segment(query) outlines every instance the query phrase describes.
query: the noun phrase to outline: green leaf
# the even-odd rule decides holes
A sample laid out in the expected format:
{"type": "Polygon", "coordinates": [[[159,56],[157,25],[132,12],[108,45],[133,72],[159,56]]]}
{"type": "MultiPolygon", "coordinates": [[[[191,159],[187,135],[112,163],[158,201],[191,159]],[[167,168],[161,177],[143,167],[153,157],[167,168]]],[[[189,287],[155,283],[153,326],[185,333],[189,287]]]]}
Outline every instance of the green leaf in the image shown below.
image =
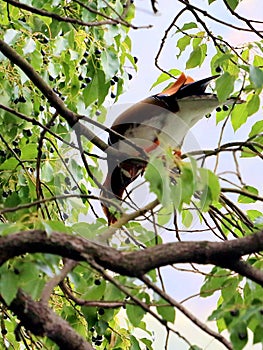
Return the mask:
{"type": "Polygon", "coordinates": [[[128,318],[130,321],[135,327],[139,326],[140,323],[146,312],[140,307],[141,306],[127,304],[126,309],[128,318]]]}
{"type": "Polygon", "coordinates": [[[247,99],[247,108],[248,116],[250,116],[257,112],[259,110],[260,104],[260,99],[258,95],[256,94],[250,94],[247,99]]]}
{"type": "MultiPolygon", "coordinates": [[[[189,23],[185,23],[181,29],[181,31],[185,31],[190,29],[197,28],[197,24],[194,22],[187,22],[189,23]]],[[[178,29],[177,33],[179,31],[178,29]]]]}
{"type": "Polygon", "coordinates": [[[169,206],[163,207],[158,211],[158,224],[162,226],[168,223],[170,220],[173,213],[173,209],[172,205],[167,205],[169,206]]]}
{"type": "Polygon", "coordinates": [[[10,270],[8,270],[1,274],[0,285],[1,294],[7,305],[10,305],[17,293],[18,287],[19,276],[10,270]]]}
{"type": "Polygon", "coordinates": [[[263,120],[259,120],[261,121],[258,121],[253,125],[249,134],[249,138],[250,137],[254,136],[263,132],[263,120]]]}
{"type": "Polygon", "coordinates": [[[189,228],[191,225],[193,220],[193,216],[190,210],[188,209],[186,209],[182,211],[182,222],[185,227],[189,228]]]}
{"type": "Polygon", "coordinates": [[[41,169],[41,179],[44,181],[49,182],[53,180],[54,178],[54,170],[50,163],[47,161],[46,160],[41,169]]]}
{"type": "Polygon", "coordinates": [[[235,9],[237,6],[239,2],[239,0],[225,0],[225,1],[229,6],[232,10],[236,10],[235,9]]]}
{"type": "Polygon", "coordinates": [[[223,103],[225,102],[234,89],[235,77],[231,75],[227,72],[224,73],[224,74],[217,79],[216,80],[216,85],[217,95],[220,102],[223,103]]]}
{"type": "Polygon", "coordinates": [[[30,143],[25,146],[21,148],[21,160],[34,160],[36,158],[37,154],[37,144],[30,143]]]}
{"type": "Polygon", "coordinates": [[[104,50],[101,55],[101,62],[106,79],[106,81],[110,80],[116,73],[118,70],[119,66],[119,62],[117,53],[112,51],[109,49],[105,50],[104,50]]]}
{"type": "Polygon", "coordinates": [[[140,348],[138,340],[132,335],[130,335],[131,346],[130,346],[129,350],[141,350],[141,348],[140,348]]]}
{"type": "Polygon", "coordinates": [[[262,69],[259,68],[251,65],[250,68],[249,73],[249,77],[251,82],[256,89],[262,89],[263,85],[263,73],[262,69]]]}
{"type": "Polygon", "coordinates": [[[145,178],[150,184],[150,191],[151,191],[157,195],[157,197],[161,203],[165,206],[169,204],[170,202],[170,179],[166,169],[161,159],[155,158],[149,163],[148,163],[145,174],[145,178]]]}
{"type": "Polygon", "coordinates": [[[218,178],[212,171],[208,169],[200,168],[199,171],[201,180],[202,188],[203,186],[203,191],[201,195],[201,207],[202,205],[204,211],[207,211],[211,203],[218,201],[220,193],[220,186],[218,178]]]}
{"type": "Polygon", "coordinates": [[[204,284],[202,286],[200,292],[200,296],[203,297],[207,297],[212,295],[218,290],[220,290],[229,276],[229,272],[228,271],[218,267],[214,267],[206,279],[204,284]]]}
{"type": "MultiPolygon", "coordinates": [[[[256,202],[256,200],[251,198],[248,196],[241,194],[240,196],[239,194],[238,201],[240,203],[252,203],[256,202]]],[[[258,195],[258,191],[255,187],[249,186],[244,186],[242,189],[243,192],[247,192],[251,194],[258,195]]]]}
{"type": "Polygon", "coordinates": [[[263,57],[258,55],[255,55],[254,58],[253,62],[253,66],[259,67],[261,66],[262,68],[263,64],[263,57]]]}
{"type": "Polygon", "coordinates": [[[186,47],[190,45],[191,41],[191,37],[187,35],[184,36],[177,41],[177,47],[178,47],[180,51],[178,55],[177,56],[178,59],[182,53],[186,48],[186,47]]]}
{"type": "MultiPolygon", "coordinates": [[[[166,73],[162,73],[158,78],[155,83],[154,82],[150,89],[150,90],[156,86],[172,78],[171,77],[171,76],[166,73]]],[[[181,71],[176,69],[172,69],[168,71],[171,75],[176,76],[178,76],[181,72],[181,71]]]]}
{"type": "Polygon", "coordinates": [[[16,158],[12,157],[8,159],[3,162],[0,166],[0,170],[14,170],[17,166],[19,163],[19,162],[16,158]]]}
{"type": "Polygon", "coordinates": [[[235,106],[231,114],[231,121],[234,131],[235,131],[243,125],[246,121],[248,117],[247,105],[244,103],[245,104],[241,104],[235,105],[235,106]]]}
{"type": "Polygon", "coordinates": [[[188,69],[196,67],[201,65],[202,61],[202,51],[200,47],[198,45],[191,53],[189,58],[186,63],[186,69],[188,69]]]}
{"type": "Polygon", "coordinates": [[[230,338],[233,344],[235,350],[242,350],[247,343],[248,339],[247,328],[245,323],[243,322],[239,322],[238,325],[231,330],[230,338]]]}
{"type": "Polygon", "coordinates": [[[259,324],[254,331],[253,344],[260,343],[262,344],[263,342],[263,325],[261,324],[259,324]]]}
{"type": "MultiPolygon", "coordinates": [[[[167,321],[168,322],[174,323],[175,319],[175,308],[171,306],[157,306],[156,308],[159,315],[161,315],[163,319],[167,321]]],[[[162,299],[161,303],[166,303],[165,300],[162,299]]]]}

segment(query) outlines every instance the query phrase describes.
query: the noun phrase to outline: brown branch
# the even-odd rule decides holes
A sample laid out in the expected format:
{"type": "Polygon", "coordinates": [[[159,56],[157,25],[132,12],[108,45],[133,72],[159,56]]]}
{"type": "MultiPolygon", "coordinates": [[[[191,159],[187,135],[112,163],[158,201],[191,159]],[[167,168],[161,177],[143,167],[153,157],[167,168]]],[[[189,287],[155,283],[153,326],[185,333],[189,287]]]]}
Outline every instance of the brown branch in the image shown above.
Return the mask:
{"type": "MultiPolygon", "coordinates": [[[[208,12],[193,5],[194,4],[189,4],[189,2],[185,0],[177,0],[188,7],[190,7],[195,10],[203,14],[203,16],[207,17],[213,20],[214,21],[219,23],[225,26],[241,31],[254,32],[254,28],[253,30],[251,29],[240,27],[228,22],[226,22],[218,18],[213,16],[208,12]]],[[[263,23],[261,22],[260,22],[258,23],[263,23]]]]}
{"type": "Polygon", "coordinates": [[[64,263],[64,265],[59,274],[53,277],[47,282],[42,291],[40,301],[43,303],[47,303],[52,293],[54,288],[62,282],[64,278],[68,275],[68,273],[74,269],[78,263],[78,262],[72,260],[68,260],[68,258],[64,263]]]}
{"type": "MultiPolygon", "coordinates": [[[[263,231],[252,234],[243,238],[230,240],[222,242],[196,241],[167,243],[137,251],[123,253],[113,248],[89,241],[81,237],[70,236],[62,233],[54,232],[48,236],[45,231],[36,230],[22,232],[4,237],[0,237],[0,265],[16,256],[27,253],[34,253],[38,252],[54,254],[77,261],[86,261],[91,263],[95,262],[103,267],[118,273],[135,277],[140,277],[147,272],[152,269],[172,264],[181,263],[214,264],[221,267],[233,269],[234,264],[238,262],[242,256],[259,252],[263,249],[263,231]]],[[[263,273],[255,269],[256,279],[250,273],[250,278],[263,286],[263,273]]]]}
{"type": "Polygon", "coordinates": [[[21,321],[24,327],[29,330],[34,334],[38,336],[46,336],[57,344],[61,350],[95,350],[92,346],[77,333],[76,333],[68,323],[57,315],[45,304],[32,300],[31,297],[19,289],[16,297],[9,306],[11,311],[14,312],[21,321]]]}

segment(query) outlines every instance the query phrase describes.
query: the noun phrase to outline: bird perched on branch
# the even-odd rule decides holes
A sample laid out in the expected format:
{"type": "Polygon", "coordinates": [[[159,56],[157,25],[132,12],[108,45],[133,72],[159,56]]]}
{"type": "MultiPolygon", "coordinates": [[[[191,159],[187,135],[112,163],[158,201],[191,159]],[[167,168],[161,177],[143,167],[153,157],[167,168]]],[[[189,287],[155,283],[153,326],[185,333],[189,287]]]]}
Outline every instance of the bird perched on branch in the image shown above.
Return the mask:
{"type": "MultiPolygon", "coordinates": [[[[169,87],[160,93],[149,97],[135,104],[118,116],[111,127],[112,132],[109,132],[108,144],[126,155],[123,159],[117,159],[109,155],[107,159],[108,168],[108,172],[101,192],[101,196],[108,199],[117,199],[121,200],[124,192],[129,184],[130,184],[144,171],[147,161],[140,156],[139,147],[148,155],[162,156],[168,147],[173,149],[175,154],[179,155],[183,141],[187,133],[201,118],[210,113],[220,104],[215,94],[205,92],[207,86],[211,80],[216,79],[218,75],[196,81],[182,73],[176,81],[169,87]]],[[[116,221],[115,215],[110,211],[108,202],[102,200],[102,206],[110,224],[116,221]]],[[[227,103],[232,103],[234,99],[229,99],[227,103]]]]}

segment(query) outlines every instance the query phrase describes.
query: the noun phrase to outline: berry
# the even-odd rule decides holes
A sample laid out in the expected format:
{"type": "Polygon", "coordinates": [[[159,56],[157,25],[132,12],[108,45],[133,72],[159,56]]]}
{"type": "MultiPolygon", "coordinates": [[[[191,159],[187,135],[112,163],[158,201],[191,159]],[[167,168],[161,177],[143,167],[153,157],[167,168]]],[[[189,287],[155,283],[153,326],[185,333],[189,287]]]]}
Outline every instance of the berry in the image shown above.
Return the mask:
{"type": "Polygon", "coordinates": [[[221,111],[221,107],[217,107],[216,110],[216,112],[220,112],[221,111]]]}
{"type": "Polygon", "coordinates": [[[94,282],[95,285],[100,285],[101,283],[100,279],[96,279],[94,282]]]}
{"type": "Polygon", "coordinates": [[[236,310],[232,310],[231,309],[230,314],[232,317],[237,317],[239,314],[239,310],[234,309],[236,310]]]}
{"type": "Polygon", "coordinates": [[[112,79],[111,78],[110,83],[112,86],[115,85],[115,81],[112,79]]]}
{"type": "Polygon", "coordinates": [[[82,83],[80,87],[82,89],[87,87],[87,84],[83,83],[82,83]]]}
{"type": "Polygon", "coordinates": [[[245,332],[240,332],[239,331],[238,336],[240,340],[245,340],[247,337],[247,333],[245,332]]]}
{"type": "Polygon", "coordinates": [[[99,308],[98,311],[99,315],[104,315],[105,312],[103,308],[99,308]]]}
{"type": "Polygon", "coordinates": [[[90,332],[94,332],[95,330],[94,326],[93,328],[92,326],[90,329],[90,332]]]}
{"type": "Polygon", "coordinates": [[[32,136],[33,133],[32,132],[30,129],[25,129],[24,132],[24,134],[28,137],[32,136]]]}
{"type": "Polygon", "coordinates": [[[128,73],[128,78],[130,81],[133,77],[132,74],[128,73]]]}
{"type": "Polygon", "coordinates": [[[83,79],[82,75],[79,75],[78,78],[79,81],[82,81],[83,79]]]}
{"type": "Polygon", "coordinates": [[[230,108],[226,105],[222,105],[224,106],[222,107],[223,111],[226,111],[230,108]]]}
{"type": "Polygon", "coordinates": [[[16,147],[17,145],[18,147],[19,142],[16,140],[15,139],[12,143],[12,145],[16,147]]]}
{"type": "Polygon", "coordinates": [[[20,101],[19,100],[17,97],[14,101],[15,105],[16,104],[20,101]]]}
{"type": "Polygon", "coordinates": [[[2,335],[6,335],[8,333],[6,329],[1,329],[1,331],[2,335]]]}
{"type": "Polygon", "coordinates": [[[54,81],[54,78],[50,75],[49,74],[49,79],[50,81],[54,81]]]}
{"type": "Polygon", "coordinates": [[[215,69],[216,72],[219,73],[222,71],[221,67],[217,66],[215,69]]]}
{"type": "Polygon", "coordinates": [[[69,186],[71,185],[71,182],[69,177],[66,177],[65,180],[65,184],[69,186]]]}
{"type": "Polygon", "coordinates": [[[138,62],[138,58],[134,56],[133,59],[134,57],[134,63],[136,64],[138,62]]]}
{"type": "Polygon", "coordinates": [[[76,185],[72,187],[71,190],[73,191],[77,190],[77,186],[76,185]]]}
{"type": "Polygon", "coordinates": [[[110,95],[111,98],[115,98],[116,96],[112,91],[110,95]]]}
{"type": "Polygon", "coordinates": [[[85,81],[87,84],[91,82],[92,80],[92,78],[91,77],[87,77],[86,79],[85,77],[85,81]]]}
{"type": "Polygon", "coordinates": [[[99,49],[96,49],[95,51],[95,55],[99,55],[103,52],[99,49]]]}
{"type": "Polygon", "coordinates": [[[118,80],[120,79],[116,76],[115,75],[112,79],[116,82],[120,81],[118,80]]]}
{"type": "Polygon", "coordinates": [[[5,199],[6,198],[8,197],[8,192],[4,191],[3,190],[2,195],[5,199]]]}
{"type": "Polygon", "coordinates": [[[100,341],[95,341],[95,345],[98,346],[100,346],[102,342],[100,341]]]}
{"type": "Polygon", "coordinates": [[[66,213],[62,213],[63,220],[69,219],[67,218],[69,217],[66,213]]]}
{"type": "Polygon", "coordinates": [[[21,155],[21,150],[18,148],[14,148],[14,152],[19,156],[21,155]]]}
{"type": "Polygon", "coordinates": [[[26,100],[24,96],[20,96],[18,100],[19,102],[24,103],[26,102],[26,100]]]}
{"type": "Polygon", "coordinates": [[[88,57],[89,56],[89,52],[87,51],[85,51],[84,56],[84,57],[88,57]]]}
{"type": "Polygon", "coordinates": [[[96,116],[100,116],[101,115],[101,111],[97,110],[95,113],[96,116]]]}
{"type": "Polygon", "coordinates": [[[46,44],[49,42],[49,39],[45,37],[42,39],[42,41],[45,45],[46,44]]]}
{"type": "Polygon", "coordinates": [[[85,58],[84,58],[80,61],[80,65],[86,64],[87,62],[85,58]]]}
{"type": "Polygon", "coordinates": [[[40,111],[44,111],[45,107],[44,109],[44,106],[40,105],[39,109],[40,111]]]}

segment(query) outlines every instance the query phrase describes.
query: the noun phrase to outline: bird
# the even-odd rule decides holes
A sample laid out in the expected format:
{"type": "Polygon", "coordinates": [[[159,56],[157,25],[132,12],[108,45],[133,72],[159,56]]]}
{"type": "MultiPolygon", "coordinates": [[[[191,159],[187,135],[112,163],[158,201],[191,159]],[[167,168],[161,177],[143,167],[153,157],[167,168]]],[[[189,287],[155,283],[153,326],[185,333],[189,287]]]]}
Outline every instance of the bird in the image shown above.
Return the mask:
{"type": "MultiPolygon", "coordinates": [[[[110,128],[108,140],[108,145],[121,152],[126,156],[123,158],[117,158],[109,153],[107,159],[108,171],[101,192],[101,205],[110,225],[117,221],[116,214],[110,207],[109,202],[116,200],[121,201],[126,188],[143,172],[147,164],[147,160],[143,159],[138,149],[141,149],[143,153],[149,156],[162,157],[168,147],[174,151],[175,156],[180,157],[180,151],[185,137],[188,132],[200,119],[209,114],[221,104],[215,94],[206,92],[205,91],[209,83],[220,76],[216,75],[196,81],[182,72],[175,82],[161,92],[146,98],[136,103],[119,115],[115,120],[110,128]]],[[[232,104],[235,98],[229,98],[225,104],[232,104]]]]}

